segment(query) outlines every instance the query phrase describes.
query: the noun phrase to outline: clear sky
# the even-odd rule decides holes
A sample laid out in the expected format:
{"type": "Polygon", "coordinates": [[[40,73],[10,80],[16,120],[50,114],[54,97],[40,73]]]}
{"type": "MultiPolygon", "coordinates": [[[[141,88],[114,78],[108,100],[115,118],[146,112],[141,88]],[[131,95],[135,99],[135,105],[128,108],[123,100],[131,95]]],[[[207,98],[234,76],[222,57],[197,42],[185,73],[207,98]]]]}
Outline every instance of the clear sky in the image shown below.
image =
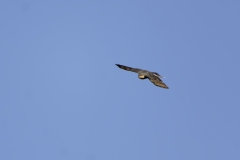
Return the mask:
{"type": "Polygon", "coordinates": [[[58,1],[48,0],[1,0],[0,5],[0,160],[7,160],[240,160],[240,13],[240,0],[235,0],[138,0],[105,1],[81,0],[58,1]],[[168,90],[154,86],[149,80],[139,80],[137,74],[118,69],[116,63],[157,72],[166,77],[162,80],[169,86],[168,90]]]}

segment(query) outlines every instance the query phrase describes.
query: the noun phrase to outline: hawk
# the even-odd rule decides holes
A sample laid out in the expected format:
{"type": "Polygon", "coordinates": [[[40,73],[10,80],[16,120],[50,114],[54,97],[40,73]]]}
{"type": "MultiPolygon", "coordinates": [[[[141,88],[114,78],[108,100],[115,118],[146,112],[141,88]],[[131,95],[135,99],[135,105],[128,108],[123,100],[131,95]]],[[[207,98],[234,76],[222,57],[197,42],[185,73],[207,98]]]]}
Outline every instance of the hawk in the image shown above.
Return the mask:
{"type": "Polygon", "coordinates": [[[161,79],[161,78],[165,78],[164,77],[155,72],[151,72],[149,71],[136,68],[133,68],[126,66],[118,64],[116,64],[119,68],[129,71],[135,72],[138,73],[138,78],[143,80],[144,79],[148,78],[153,84],[159,87],[161,87],[165,89],[169,89],[169,88],[161,79]]]}

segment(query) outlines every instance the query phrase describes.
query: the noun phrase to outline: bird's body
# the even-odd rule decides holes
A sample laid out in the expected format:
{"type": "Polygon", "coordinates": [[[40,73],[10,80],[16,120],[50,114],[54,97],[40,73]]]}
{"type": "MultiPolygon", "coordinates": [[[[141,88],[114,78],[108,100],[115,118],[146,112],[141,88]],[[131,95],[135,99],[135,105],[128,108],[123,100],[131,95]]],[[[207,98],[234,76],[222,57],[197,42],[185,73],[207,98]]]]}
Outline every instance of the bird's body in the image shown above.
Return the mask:
{"type": "Polygon", "coordinates": [[[168,86],[164,83],[163,82],[160,78],[164,78],[162,76],[155,72],[151,72],[149,71],[136,68],[133,68],[118,64],[116,64],[119,68],[129,71],[131,71],[137,73],[138,73],[138,78],[140,79],[144,79],[148,78],[153,84],[159,87],[161,87],[167,89],[168,89],[168,86]]]}

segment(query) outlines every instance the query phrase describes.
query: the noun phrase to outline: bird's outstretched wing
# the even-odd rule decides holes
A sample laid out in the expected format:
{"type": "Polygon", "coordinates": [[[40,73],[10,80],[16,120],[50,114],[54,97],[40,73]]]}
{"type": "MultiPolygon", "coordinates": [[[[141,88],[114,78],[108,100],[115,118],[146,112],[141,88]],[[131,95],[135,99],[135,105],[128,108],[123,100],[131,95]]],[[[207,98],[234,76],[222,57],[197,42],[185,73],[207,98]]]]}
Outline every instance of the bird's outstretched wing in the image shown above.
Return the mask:
{"type": "Polygon", "coordinates": [[[166,89],[170,89],[169,88],[159,77],[152,75],[153,76],[149,76],[148,79],[155,85],[166,89]]]}
{"type": "Polygon", "coordinates": [[[141,72],[141,69],[135,68],[133,68],[126,66],[118,64],[116,64],[119,68],[129,71],[136,72],[137,74],[140,70],[141,72]]]}

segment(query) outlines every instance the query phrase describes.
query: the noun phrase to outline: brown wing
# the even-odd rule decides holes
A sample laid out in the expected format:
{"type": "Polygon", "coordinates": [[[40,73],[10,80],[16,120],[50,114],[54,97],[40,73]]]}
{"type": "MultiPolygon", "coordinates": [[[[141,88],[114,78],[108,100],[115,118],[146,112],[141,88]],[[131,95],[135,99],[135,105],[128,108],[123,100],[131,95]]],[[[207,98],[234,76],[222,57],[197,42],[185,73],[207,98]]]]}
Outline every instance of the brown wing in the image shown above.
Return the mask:
{"type": "Polygon", "coordinates": [[[148,78],[154,85],[167,89],[169,89],[169,87],[159,78],[153,75],[149,76],[148,78]]]}
{"type": "Polygon", "coordinates": [[[141,72],[141,69],[135,68],[133,68],[126,66],[118,64],[116,64],[119,68],[129,71],[136,72],[137,74],[140,70],[141,72]]]}

